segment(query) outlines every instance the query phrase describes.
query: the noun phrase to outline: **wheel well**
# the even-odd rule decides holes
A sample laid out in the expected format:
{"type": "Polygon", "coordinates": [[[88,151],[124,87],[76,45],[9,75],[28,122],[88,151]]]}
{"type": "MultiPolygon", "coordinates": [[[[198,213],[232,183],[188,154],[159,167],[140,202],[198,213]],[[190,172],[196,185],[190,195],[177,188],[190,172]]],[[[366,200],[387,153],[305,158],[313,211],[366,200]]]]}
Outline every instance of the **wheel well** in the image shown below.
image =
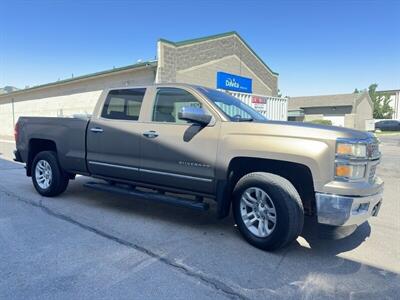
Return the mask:
{"type": "Polygon", "coordinates": [[[291,182],[298,192],[302,200],[305,213],[311,216],[315,211],[315,198],[313,180],[311,171],[307,166],[300,164],[286,161],[265,159],[241,157],[238,157],[233,159],[230,163],[228,171],[228,179],[232,191],[240,178],[249,173],[254,172],[266,172],[275,174],[285,178],[291,182]]]}
{"type": "Polygon", "coordinates": [[[32,174],[32,165],[33,161],[37,154],[43,151],[52,151],[57,152],[57,148],[55,142],[50,140],[42,139],[31,139],[29,142],[29,146],[28,159],[26,168],[27,176],[31,176],[32,174]]]}

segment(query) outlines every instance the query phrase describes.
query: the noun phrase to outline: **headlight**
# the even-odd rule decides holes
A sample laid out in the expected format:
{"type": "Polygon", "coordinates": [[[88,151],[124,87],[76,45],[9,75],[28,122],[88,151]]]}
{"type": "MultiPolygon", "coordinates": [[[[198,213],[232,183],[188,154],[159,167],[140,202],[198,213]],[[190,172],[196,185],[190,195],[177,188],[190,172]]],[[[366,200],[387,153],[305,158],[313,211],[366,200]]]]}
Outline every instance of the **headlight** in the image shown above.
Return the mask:
{"type": "Polygon", "coordinates": [[[366,158],[367,156],[367,145],[365,144],[360,143],[356,143],[338,142],[336,148],[336,155],[341,156],[351,157],[358,158],[366,158]]]}
{"type": "Polygon", "coordinates": [[[366,165],[364,164],[353,164],[346,162],[337,162],[335,165],[335,177],[338,178],[349,180],[360,180],[364,178],[365,176],[366,169],[366,165]]]}

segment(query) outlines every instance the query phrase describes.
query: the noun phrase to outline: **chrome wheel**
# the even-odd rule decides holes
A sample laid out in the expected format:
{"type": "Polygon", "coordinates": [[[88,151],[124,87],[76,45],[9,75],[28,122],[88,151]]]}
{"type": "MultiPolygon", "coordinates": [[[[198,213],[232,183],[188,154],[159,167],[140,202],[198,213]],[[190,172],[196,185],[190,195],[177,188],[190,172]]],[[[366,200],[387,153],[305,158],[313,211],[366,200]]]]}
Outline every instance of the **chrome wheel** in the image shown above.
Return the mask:
{"type": "Polygon", "coordinates": [[[276,210],[274,204],[271,199],[265,191],[259,188],[255,187],[250,187],[244,191],[241,197],[240,206],[240,210],[242,219],[248,230],[253,234],[258,237],[266,237],[270,235],[274,230],[276,226],[277,219],[276,210]]]}
{"type": "Polygon", "coordinates": [[[36,164],[35,173],[35,178],[38,185],[41,189],[48,189],[50,186],[52,182],[52,170],[50,164],[45,160],[41,160],[36,164]]]}

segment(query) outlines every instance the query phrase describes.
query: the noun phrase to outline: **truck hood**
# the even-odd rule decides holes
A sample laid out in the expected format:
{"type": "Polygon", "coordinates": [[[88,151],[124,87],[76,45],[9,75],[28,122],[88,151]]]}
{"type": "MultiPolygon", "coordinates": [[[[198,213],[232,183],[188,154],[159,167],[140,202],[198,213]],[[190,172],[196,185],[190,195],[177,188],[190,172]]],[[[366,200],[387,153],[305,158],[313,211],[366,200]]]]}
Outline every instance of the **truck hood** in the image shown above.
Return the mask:
{"type": "Polygon", "coordinates": [[[260,130],[254,130],[259,132],[259,133],[263,132],[266,134],[271,135],[292,136],[316,139],[331,139],[344,138],[359,139],[361,140],[374,138],[373,134],[368,132],[347,128],[342,127],[325,125],[310,123],[301,122],[283,121],[269,121],[261,123],[253,123],[253,125],[259,127],[260,130]]]}

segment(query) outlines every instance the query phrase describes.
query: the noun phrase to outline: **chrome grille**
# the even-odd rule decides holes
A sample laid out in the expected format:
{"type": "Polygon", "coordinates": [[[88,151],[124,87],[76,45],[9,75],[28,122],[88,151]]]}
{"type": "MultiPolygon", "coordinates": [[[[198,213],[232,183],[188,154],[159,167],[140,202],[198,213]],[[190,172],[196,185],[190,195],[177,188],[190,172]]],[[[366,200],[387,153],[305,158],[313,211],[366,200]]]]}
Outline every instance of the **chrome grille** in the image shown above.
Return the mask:
{"type": "Polygon", "coordinates": [[[368,158],[372,159],[376,159],[380,157],[379,145],[378,142],[374,142],[367,145],[367,150],[368,158]]]}
{"type": "Polygon", "coordinates": [[[373,183],[375,179],[375,176],[377,165],[378,164],[371,166],[369,173],[368,179],[370,183],[373,183]]]}

